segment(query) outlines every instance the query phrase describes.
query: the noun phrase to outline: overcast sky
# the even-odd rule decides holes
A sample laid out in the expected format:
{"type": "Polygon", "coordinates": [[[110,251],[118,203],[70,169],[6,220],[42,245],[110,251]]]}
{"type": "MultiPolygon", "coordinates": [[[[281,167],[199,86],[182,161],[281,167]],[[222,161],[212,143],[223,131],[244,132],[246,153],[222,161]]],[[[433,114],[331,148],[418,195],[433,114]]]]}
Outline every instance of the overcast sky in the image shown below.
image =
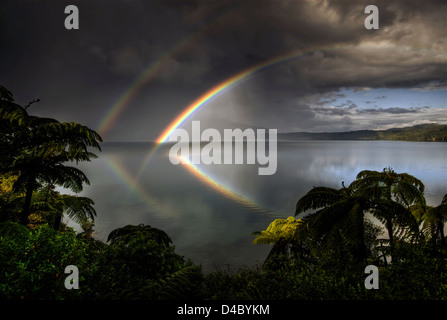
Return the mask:
{"type": "Polygon", "coordinates": [[[407,0],[297,1],[168,1],[0,1],[0,84],[12,91],[17,102],[24,104],[38,98],[42,101],[28,109],[31,114],[53,117],[61,121],[76,121],[100,131],[106,141],[119,140],[154,140],[183,109],[209,89],[241,71],[274,58],[293,52],[303,52],[304,56],[262,70],[221,94],[201,108],[191,119],[201,120],[205,126],[277,128],[279,132],[304,131],[312,132],[391,128],[431,122],[447,123],[447,1],[407,0]],[[122,111],[102,129],[101,124],[111,109],[143,74],[149,70],[150,75],[123,105],[122,111]],[[66,30],[64,8],[70,4],[76,4],[80,14],[79,30],[66,30]],[[375,4],[379,10],[379,30],[365,30],[365,6],[375,4]]]}

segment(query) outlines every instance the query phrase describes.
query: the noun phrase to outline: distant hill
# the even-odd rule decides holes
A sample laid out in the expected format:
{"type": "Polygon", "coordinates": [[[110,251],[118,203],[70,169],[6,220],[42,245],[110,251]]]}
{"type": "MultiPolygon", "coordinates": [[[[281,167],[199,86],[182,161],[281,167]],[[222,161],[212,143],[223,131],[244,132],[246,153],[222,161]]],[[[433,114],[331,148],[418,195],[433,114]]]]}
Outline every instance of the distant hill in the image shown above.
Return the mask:
{"type": "Polygon", "coordinates": [[[344,132],[332,132],[314,133],[304,132],[282,133],[278,133],[278,138],[284,140],[388,140],[411,141],[434,141],[447,142],[447,125],[441,125],[432,123],[434,124],[425,124],[409,127],[388,129],[386,130],[364,130],[344,132]]]}

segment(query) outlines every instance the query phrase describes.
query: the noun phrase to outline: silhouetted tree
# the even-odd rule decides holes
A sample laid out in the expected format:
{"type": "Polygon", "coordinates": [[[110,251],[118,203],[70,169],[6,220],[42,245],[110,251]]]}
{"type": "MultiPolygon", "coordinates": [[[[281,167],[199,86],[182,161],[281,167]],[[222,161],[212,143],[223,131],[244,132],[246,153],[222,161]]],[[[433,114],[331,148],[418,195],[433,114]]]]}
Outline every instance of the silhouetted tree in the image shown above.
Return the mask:
{"type": "Polygon", "coordinates": [[[29,115],[27,110],[31,104],[38,101],[38,99],[23,107],[15,103],[12,94],[6,89],[0,86],[0,173],[16,172],[18,177],[14,185],[14,191],[25,193],[25,198],[20,218],[20,222],[25,225],[28,223],[33,192],[37,189],[47,184],[51,186],[55,185],[70,189],[76,193],[82,191],[84,183],[89,184],[89,180],[82,171],[74,167],[65,164],[71,162],[90,161],[97,156],[87,149],[91,147],[100,150],[99,142],[103,139],[93,130],[74,122],[60,122],[54,119],[37,117],[29,115]]]}
{"type": "Polygon", "coordinates": [[[410,209],[412,205],[418,205],[425,207],[426,204],[424,194],[424,184],[418,179],[407,173],[403,173],[399,174],[390,168],[384,168],[382,172],[367,170],[362,171],[357,175],[356,180],[351,184],[357,195],[370,198],[376,204],[374,213],[377,218],[383,221],[388,232],[391,255],[392,257],[394,242],[394,235],[398,228],[408,228],[413,232],[417,233],[418,228],[417,223],[410,209]]]}
{"type": "Polygon", "coordinates": [[[345,187],[343,183],[342,189],[337,189],[326,187],[315,187],[312,189],[297,202],[295,215],[311,210],[318,210],[303,218],[303,223],[297,232],[304,237],[309,237],[317,241],[324,241],[329,250],[337,250],[343,246],[349,246],[354,257],[361,261],[366,258],[367,252],[365,245],[365,214],[375,206],[368,198],[357,195],[351,187],[345,187]]]}
{"type": "Polygon", "coordinates": [[[429,206],[424,207],[422,206],[416,205],[412,207],[412,213],[416,218],[418,222],[422,225],[422,232],[425,237],[431,240],[431,241],[435,246],[439,243],[442,249],[447,249],[447,244],[444,231],[445,225],[447,221],[447,194],[445,194],[442,200],[440,205],[436,206],[437,207],[429,206]]]}
{"type": "Polygon", "coordinates": [[[127,225],[123,227],[115,229],[110,233],[107,239],[107,242],[110,242],[112,245],[119,241],[126,243],[137,237],[141,234],[143,234],[158,243],[168,248],[172,242],[172,241],[168,235],[163,231],[153,227],[149,225],[140,224],[138,225],[127,225]]]}

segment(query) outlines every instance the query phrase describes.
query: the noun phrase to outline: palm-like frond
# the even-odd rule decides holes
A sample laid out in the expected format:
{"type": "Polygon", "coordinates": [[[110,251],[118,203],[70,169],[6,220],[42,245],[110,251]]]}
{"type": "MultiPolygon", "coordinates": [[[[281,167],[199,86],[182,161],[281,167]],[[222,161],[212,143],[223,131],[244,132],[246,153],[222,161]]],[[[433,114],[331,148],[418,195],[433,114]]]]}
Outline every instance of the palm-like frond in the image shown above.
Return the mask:
{"type": "Polygon", "coordinates": [[[429,206],[425,207],[419,206],[414,206],[412,211],[413,215],[417,217],[419,222],[420,222],[422,235],[423,234],[426,239],[430,239],[435,243],[439,238],[443,245],[446,245],[444,232],[445,224],[447,221],[447,193],[443,198],[440,205],[436,207],[429,206]]]}
{"type": "MultiPolygon", "coordinates": [[[[370,213],[383,223],[388,230],[389,238],[389,251],[393,251],[393,243],[397,240],[415,241],[420,239],[420,235],[417,221],[410,209],[419,206],[422,211],[425,207],[424,186],[420,180],[406,173],[398,174],[390,168],[385,168],[382,172],[367,170],[361,171],[350,185],[337,190],[332,188],[322,187],[314,187],[297,202],[295,215],[311,210],[317,210],[302,218],[303,222],[297,235],[298,240],[312,239],[320,242],[329,249],[345,245],[350,247],[356,257],[365,257],[366,247],[367,237],[365,231],[365,214],[370,213]]],[[[270,241],[266,236],[264,241],[270,241]]],[[[447,195],[444,200],[447,204],[447,195]]]]}
{"type": "Polygon", "coordinates": [[[343,183],[343,188],[337,190],[332,188],[320,187],[315,187],[299,200],[296,207],[296,214],[312,209],[319,209],[303,218],[303,224],[299,229],[299,233],[298,238],[302,241],[308,237],[317,241],[323,241],[328,249],[335,249],[346,245],[350,247],[358,258],[363,259],[365,256],[364,214],[371,208],[371,204],[367,197],[355,192],[352,184],[346,188],[343,183]]]}
{"type": "Polygon", "coordinates": [[[361,171],[356,177],[356,180],[353,181],[352,186],[356,190],[374,186],[380,187],[386,185],[383,183],[383,179],[380,173],[376,171],[367,170],[363,170],[365,171],[361,171]]]}
{"type": "Polygon", "coordinates": [[[425,199],[423,192],[425,188],[423,183],[418,179],[413,176],[406,173],[397,173],[390,168],[384,168],[382,172],[367,170],[361,171],[352,185],[356,193],[365,197],[369,196],[371,200],[375,204],[371,212],[384,224],[388,231],[390,248],[392,253],[394,245],[394,237],[403,238],[413,241],[419,237],[418,224],[415,218],[411,213],[411,207],[417,205],[425,208],[425,199]]]}
{"type": "Polygon", "coordinates": [[[441,206],[447,206],[447,195],[446,193],[443,197],[443,198],[441,202],[441,206]]]}
{"type": "Polygon", "coordinates": [[[153,227],[149,225],[140,224],[138,225],[126,225],[125,227],[114,229],[109,235],[107,239],[107,243],[109,240],[112,245],[119,241],[129,242],[133,237],[137,236],[142,233],[158,243],[163,245],[167,247],[173,242],[168,235],[163,231],[153,227]]]}
{"type": "Polygon", "coordinates": [[[413,231],[417,231],[418,227],[417,221],[411,211],[402,205],[396,202],[392,201],[383,201],[375,204],[374,208],[371,212],[374,216],[380,220],[385,221],[392,218],[393,223],[399,226],[404,227],[408,227],[413,231]]]}
{"type": "Polygon", "coordinates": [[[14,101],[13,94],[3,86],[0,85],[0,99],[2,102],[7,101],[12,102],[14,101]]]}
{"type": "Polygon", "coordinates": [[[255,244],[274,244],[278,242],[279,240],[279,238],[275,235],[271,233],[264,231],[261,231],[257,232],[253,232],[252,235],[256,237],[253,241],[252,243],[255,244]]]}
{"type": "Polygon", "coordinates": [[[370,192],[372,196],[377,199],[381,199],[394,200],[408,207],[414,204],[418,204],[425,205],[425,199],[423,195],[425,187],[422,181],[407,173],[401,173],[399,174],[390,168],[385,168],[382,172],[367,170],[362,171],[357,175],[356,179],[352,184],[353,189],[357,192],[370,192]]]}
{"type": "Polygon", "coordinates": [[[305,195],[297,202],[295,215],[299,214],[312,209],[317,209],[329,206],[341,199],[342,195],[341,191],[332,188],[326,187],[314,187],[305,195]]]}
{"type": "Polygon", "coordinates": [[[61,195],[59,200],[63,203],[63,208],[68,217],[75,221],[75,222],[80,223],[88,219],[93,220],[96,216],[96,211],[93,206],[95,202],[91,199],[86,197],[81,197],[73,195],[61,195]]]}
{"type": "Polygon", "coordinates": [[[251,234],[257,238],[253,240],[253,244],[275,244],[279,242],[291,243],[294,238],[298,228],[302,221],[301,219],[296,220],[294,217],[289,217],[286,219],[276,219],[271,223],[269,225],[265,231],[254,232],[251,234]]]}
{"type": "Polygon", "coordinates": [[[358,198],[348,197],[337,202],[317,212],[310,226],[314,238],[317,239],[324,237],[326,242],[332,247],[337,247],[341,245],[347,245],[358,253],[360,253],[365,245],[364,232],[364,216],[367,209],[367,203],[358,198]],[[343,244],[339,243],[342,239],[343,244]]]}
{"type": "Polygon", "coordinates": [[[63,165],[55,165],[50,172],[46,172],[46,176],[41,178],[45,179],[49,178],[49,180],[54,182],[54,184],[67,188],[77,193],[82,191],[84,183],[88,185],[90,184],[89,180],[87,177],[80,169],[63,165]]]}
{"type": "Polygon", "coordinates": [[[165,279],[159,280],[158,284],[160,289],[160,293],[158,295],[160,299],[175,300],[180,300],[191,299],[191,297],[195,297],[200,294],[199,285],[202,280],[202,274],[200,268],[193,266],[187,266],[175,272],[165,279]]]}
{"type": "Polygon", "coordinates": [[[11,93],[3,87],[0,87],[0,173],[14,171],[20,173],[15,185],[15,190],[23,190],[26,194],[24,205],[21,218],[22,223],[26,223],[30,208],[32,193],[44,183],[55,184],[70,189],[76,193],[82,191],[84,183],[89,185],[89,181],[83,172],[77,168],[66,166],[65,162],[72,162],[89,161],[97,156],[87,149],[92,148],[101,150],[99,144],[102,140],[99,134],[85,126],[72,122],[60,122],[54,119],[34,116],[28,114],[27,109],[31,104],[39,100],[33,101],[23,108],[15,103],[11,93]]]}
{"type": "Polygon", "coordinates": [[[103,142],[99,134],[85,126],[72,122],[66,122],[60,123],[51,121],[50,119],[34,128],[32,134],[33,142],[42,142],[43,139],[54,142],[54,146],[60,145],[59,146],[64,149],[70,145],[75,145],[82,148],[85,152],[86,147],[92,147],[100,150],[99,142],[103,142]]]}
{"type": "MultiPolygon", "coordinates": [[[[425,198],[423,194],[424,186],[419,185],[410,181],[412,180],[401,179],[392,189],[393,196],[395,197],[397,202],[403,204],[407,207],[409,207],[414,204],[425,206],[425,198]]],[[[410,175],[404,174],[408,177],[410,175]]]]}

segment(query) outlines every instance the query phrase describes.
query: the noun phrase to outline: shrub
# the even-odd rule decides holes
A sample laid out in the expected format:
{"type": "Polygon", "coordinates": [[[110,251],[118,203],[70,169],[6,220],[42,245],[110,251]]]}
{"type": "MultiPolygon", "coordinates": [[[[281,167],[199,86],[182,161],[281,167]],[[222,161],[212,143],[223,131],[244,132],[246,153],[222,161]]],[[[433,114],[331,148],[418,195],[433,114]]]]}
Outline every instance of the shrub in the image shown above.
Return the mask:
{"type": "Polygon", "coordinates": [[[76,265],[80,271],[80,284],[91,267],[85,255],[87,244],[76,237],[74,232],[58,232],[47,226],[43,226],[29,232],[27,236],[23,233],[11,235],[1,235],[0,240],[0,261],[2,273],[0,275],[0,297],[10,299],[74,299],[82,295],[82,290],[67,290],[63,282],[67,276],[64,272],[67,265],[76,265]]]}

